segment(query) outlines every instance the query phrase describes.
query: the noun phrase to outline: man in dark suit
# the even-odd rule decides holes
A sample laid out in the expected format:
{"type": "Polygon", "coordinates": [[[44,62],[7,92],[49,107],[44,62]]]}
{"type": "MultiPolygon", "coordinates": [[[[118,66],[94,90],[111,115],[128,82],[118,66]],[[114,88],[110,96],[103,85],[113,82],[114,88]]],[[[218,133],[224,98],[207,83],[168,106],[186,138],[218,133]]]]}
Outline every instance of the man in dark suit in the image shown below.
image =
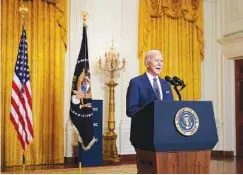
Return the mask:
{"type": "MultiPolygon", "coordinates": [[[[173,97],[172,91],[169,83],[163,79],[159,78],[158,76],[161,72],[163,68],[163,58],[159,50],[151,50],[146,53],[145,58],[145,64],[147,68],[147,70],[144,74],[134,78],[130,80],[129,86],[127,90],[126,103],[126,110],[127,116],[131,117],[132,118],[136,112],[137,112],[148,104],[152,101],[157,100],[174,100],[173,97]]],[[[137,158],[137,165],[138,173],[140,173],[140,164],[138,156],[137,158]]],[[[137,155],[140,151],[136,149],[136,150],[137,155]]]]}
{"type": "Polygon", "coordinates": [[[152,101],[157,100],[173,100],[173,96],[171,88],[169,83],[163,79],[159,78],[158,76],[161,72],[163,68],[163,58],[159,50],[151,50],[146,53],[145,58],[145,64],[147,68],[147,70],[144,74],[134,78],[130,80],[129,86],[127,90],[126,103],[126,110],[127,116],[131,117],[138,111],[152,101]]]}

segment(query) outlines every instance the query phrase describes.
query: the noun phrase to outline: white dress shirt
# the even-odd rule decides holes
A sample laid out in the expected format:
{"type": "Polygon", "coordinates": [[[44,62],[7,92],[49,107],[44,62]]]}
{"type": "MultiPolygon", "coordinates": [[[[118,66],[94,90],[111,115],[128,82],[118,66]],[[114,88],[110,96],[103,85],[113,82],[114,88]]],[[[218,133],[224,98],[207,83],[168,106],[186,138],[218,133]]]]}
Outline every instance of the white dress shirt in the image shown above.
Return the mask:
{"type": "Polygon", "coordinates": [[[158,76],[154,77],[154,76],[147,72],[146,73],[146,74],[149,80],[152,87],[153,87],[153,82],[154,80],[152,79],[156,78],[157,79],[157,83],[159,88],[161,99],[162,101],[163,97],[163,96],[161,84],[158,76]]]}

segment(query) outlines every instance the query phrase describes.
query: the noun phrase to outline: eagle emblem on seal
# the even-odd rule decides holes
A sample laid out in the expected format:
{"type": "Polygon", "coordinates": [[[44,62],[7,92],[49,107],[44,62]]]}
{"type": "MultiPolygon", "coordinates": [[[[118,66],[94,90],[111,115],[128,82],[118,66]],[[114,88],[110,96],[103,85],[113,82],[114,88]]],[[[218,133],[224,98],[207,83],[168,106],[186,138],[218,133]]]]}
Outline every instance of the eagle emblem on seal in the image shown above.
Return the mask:
{"type": "Polygon", "coordinates": [[[85,107],[89,107],[93,106],[89,103],[86,103],[85,105],[85,99],[91,99],[92,97],[91,90],[90,73],[90,72],[83,69],[83,70],[78,78],[77,83],[76,85],[77,89],[73,90],[72,101],[72,103],[76,104],[80,104],[80,109],[84,108],[85,107]]]}

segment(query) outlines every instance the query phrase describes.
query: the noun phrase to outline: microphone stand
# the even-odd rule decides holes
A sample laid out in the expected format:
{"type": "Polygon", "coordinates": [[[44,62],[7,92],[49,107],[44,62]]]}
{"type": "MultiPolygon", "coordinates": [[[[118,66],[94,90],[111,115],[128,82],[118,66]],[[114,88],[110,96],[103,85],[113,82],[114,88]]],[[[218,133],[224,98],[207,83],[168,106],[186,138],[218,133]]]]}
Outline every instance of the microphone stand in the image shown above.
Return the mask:
{"type": "Polygon", "coordinates": [[[172,80],[169,76],[165,76],[165,80],[170,83],[170,84],[174,86],[174,90],[175,90],[179,98],[179,101],[181,101],[181,97],[180,91],[185,87],[186,85],[185,86],[184,81],[180,80],[178,77],[173,77],[173,78],[172,80]],[[179,86],[182,86],[179,92],[178,88],[177,87],[179,86]]]}
{"type": "Polygon", "coordinates": [[[176,92],[179,98],[179,101],[181,101],[181,95],[178,89],[176,88],[179,86],[175,85],[174,84],[174,89],[176,92]]]}

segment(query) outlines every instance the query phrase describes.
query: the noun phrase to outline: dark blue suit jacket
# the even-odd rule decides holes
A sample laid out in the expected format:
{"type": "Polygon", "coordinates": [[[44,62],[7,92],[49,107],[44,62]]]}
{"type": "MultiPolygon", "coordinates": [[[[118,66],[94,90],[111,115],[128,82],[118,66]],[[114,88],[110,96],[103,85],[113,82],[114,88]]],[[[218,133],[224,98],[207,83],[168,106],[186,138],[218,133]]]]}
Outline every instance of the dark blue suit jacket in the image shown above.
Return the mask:
{"type": "MultiPolygon", "coordinates": [[[[127,90],[126,103],[126,112],[127,116],[131,117],[139,110],[144,107],[152,101],[157,100],[157,99],[151,84],[145,72],[143,75],[136,77],[130,80],[129,86],[127,90]]],[[[163,79],[159,78],[162,90],[163,96],[163,100],[174,100],[171,88],[169,83],[163,79]]]]}

